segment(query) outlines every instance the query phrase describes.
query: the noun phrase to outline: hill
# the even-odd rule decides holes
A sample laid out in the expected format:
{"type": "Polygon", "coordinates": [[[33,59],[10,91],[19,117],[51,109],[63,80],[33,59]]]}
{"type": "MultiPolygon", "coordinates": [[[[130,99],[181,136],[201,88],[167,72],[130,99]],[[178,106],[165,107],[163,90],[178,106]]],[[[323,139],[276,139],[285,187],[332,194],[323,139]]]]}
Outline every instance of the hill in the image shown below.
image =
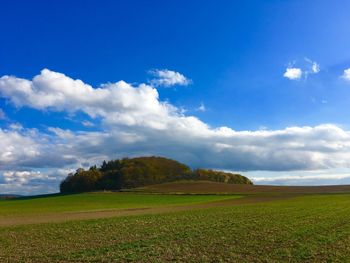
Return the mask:
{"type": "Polygon", "coordinates": [[[239,174],[235,174],[219,171],[202,169],[192,170],[187,166],[177,161],[161,157],[140,157],[136,158],[127,158],[119,160],[105,161],[99,168],[92,166],[89,170],[79,169],[73,174],[69,174],[67,178],[60,184],[60,190],[62,193],[104,190],[115,190],[132,188],[149,185],[176,181],[183,180],[204,180],[227,183],[228,184],[253,184],[249,179],[239,174]]]}

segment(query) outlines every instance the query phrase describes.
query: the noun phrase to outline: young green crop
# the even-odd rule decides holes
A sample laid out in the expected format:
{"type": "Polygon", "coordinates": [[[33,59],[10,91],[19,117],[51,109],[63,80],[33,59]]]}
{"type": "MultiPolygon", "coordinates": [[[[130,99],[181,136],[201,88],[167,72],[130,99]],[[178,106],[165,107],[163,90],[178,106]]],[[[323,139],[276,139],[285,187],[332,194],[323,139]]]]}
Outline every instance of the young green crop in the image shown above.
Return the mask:
{"type": "Polygon", "coordinates": [[[241,197],[237,195],[164,195],[146,194],[124,193],[102,192],[98,192],[94,193],[87,193],[67,195],[55,195],[36,198],[5,200],[0,200],[0,217],[19,216],[24,216],[32,214],[57,213],[62,212],[103,210],[114,209],[120,209],[139,208],[194,204],[220,200],[231,199],[241,197]]]}
{"type": "Polygon", "coordinates": [[[71,222],[56,224],[32,225],[0,228],[0,262],[162,262],[167,261],[190,262],[346,262],[350,260],[350,194],[339,194],[337,195],[312,195],[277,201],[228,207],[221,207],[164,214],[136,216],[71,222]]]}

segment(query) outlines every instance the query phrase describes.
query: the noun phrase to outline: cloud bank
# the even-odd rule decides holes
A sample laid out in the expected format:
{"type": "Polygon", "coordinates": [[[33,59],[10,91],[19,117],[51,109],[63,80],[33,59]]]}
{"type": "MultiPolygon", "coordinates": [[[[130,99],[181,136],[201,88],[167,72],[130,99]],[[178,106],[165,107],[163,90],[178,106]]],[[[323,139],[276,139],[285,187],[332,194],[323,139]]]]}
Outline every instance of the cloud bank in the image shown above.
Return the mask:
{"type": "Polygon", "coordinates": [[[68,114],[83,113],[91,118],[90,127],[96,119],[101,122],[100,129],[93,131],[65,130],[58,127],[51,127],[41,131],[19,127],[15,125],[5,129],[0,129],[0,146],[3,150],[0,155],[0,191],[9,191],[15,189],[28,189],[34,185],[39,189],[43,189],[46,183],[53,185],[63,178],[62,172],[78,167],[98,164],[105,159],[144,155],[161,155],[181,161],[195,167],[201,167],[240,171],[254,171],[259,170],[284,171],[330,169],[339,167],[350,168],[350,132],[332,124],[324,124],[313,127],[289,127],[279,130],[237,131],[227,127],[212,127],[194,116],[185,115],[181,109],[159,99],[158,91],[153,86],[145,84],[134,86],[123,81],[104,84],[98,87],[93,87],[80,80],[75,80],[63,74],[45,69],[31,80],[23,79],[12,76],[4,76],[0,78],[0,95],[15,107],[28,107],[43,111],[63,112],[68,114]]]}
{"type": "Polygon", "coordinates": [[[327,185],[346,184],[350,183],[350,169],[328,169],[326,170],[300,171],[273,172],[268,173],[263,171],[253,172],[248,172],[248,174],[255,184],[276,185],[327,185]]]}

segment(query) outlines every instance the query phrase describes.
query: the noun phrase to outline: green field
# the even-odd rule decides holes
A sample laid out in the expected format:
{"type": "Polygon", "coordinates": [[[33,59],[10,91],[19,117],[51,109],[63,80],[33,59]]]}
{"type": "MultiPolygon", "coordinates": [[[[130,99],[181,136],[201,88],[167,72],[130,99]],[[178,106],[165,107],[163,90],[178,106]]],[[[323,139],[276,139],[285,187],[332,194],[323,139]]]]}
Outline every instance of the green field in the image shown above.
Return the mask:
{"type": "Polygon", "coordinates": [[[0,201],[0,217],[24,216],[42,214],[54,214],[68,212],[104,211],[109,210],[129,209],[167,206],[186,205],[236,198],[241,196],[215,195],[167,195],[143,194],[102,192],[100,193],[89,193],[66,195],[57,195],[35,198],[26,198],[0,201]]]}
{"type": "Polygon", "coordinates": [[[21,200],[0,201],[1,218],[17,218],[23,210],[23,215],[40,217],[40,213],[47,213],[52,216],[69,211],[83,211],[105,209],[116,209],[153,207],[152,213],[140,210],[142,214],[83,220],[73,220],[68,222],[35,224],[23,224],[18,220],[16,224],[0,226],[0,262],[166,262],[170,261],[185,262],[350,262],[350,194],[297,194],[284,199],[282,194],[271,195],[272,199],[264,202],[244,202],[244,200],[258,200],[263,197],[258,194],[245,196],[227,195],[159,195],[124,193],[100,193],[21,200]]]}

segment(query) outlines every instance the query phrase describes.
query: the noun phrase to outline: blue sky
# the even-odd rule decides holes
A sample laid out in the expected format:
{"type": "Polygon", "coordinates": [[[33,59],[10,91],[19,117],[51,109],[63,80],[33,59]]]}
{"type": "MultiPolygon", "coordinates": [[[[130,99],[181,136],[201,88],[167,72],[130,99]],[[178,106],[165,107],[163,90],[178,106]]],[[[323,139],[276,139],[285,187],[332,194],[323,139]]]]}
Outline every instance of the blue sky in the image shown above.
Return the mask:
{"type": "Polygon", "coordinates": [[[5,149],[0,157],[0,192],[37,193],[57,191],[57,185],[69,170],[82,166],[98,163],[105,158],[156,154],[178,159],[194,167],[203,167],[242,172],[256,179],[256,183],[305,184],[350,183],[349,161],[350,147],[349,119],[350,83],[350,42],[350,3],[345,1],[201,1],[57,1],[4,1],[1,6],[0,27],[0,110],[0,146],[5,149]]]}

